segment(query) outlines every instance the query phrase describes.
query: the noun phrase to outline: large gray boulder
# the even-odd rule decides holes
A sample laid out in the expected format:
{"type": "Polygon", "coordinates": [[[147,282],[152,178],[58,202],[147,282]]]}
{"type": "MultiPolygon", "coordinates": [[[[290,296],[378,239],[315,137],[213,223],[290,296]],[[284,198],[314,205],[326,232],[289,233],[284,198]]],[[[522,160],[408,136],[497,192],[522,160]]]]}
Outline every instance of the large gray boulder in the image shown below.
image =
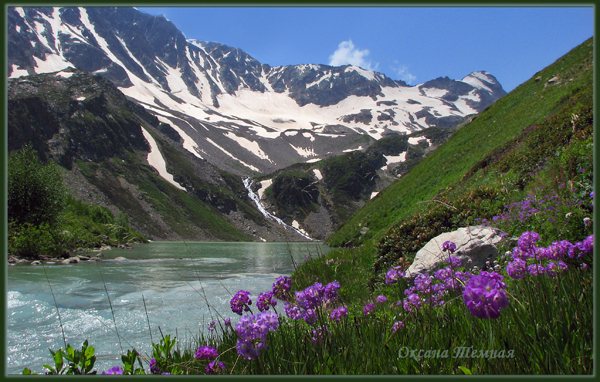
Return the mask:
{"type": "Polygon", "coordinates": [[[456,231],[444,233],[430,240],[422,249],[418,251],[413,262],[406,272],[406,278],[413,278],[420,274],[429,273],[440,265],[445,266],[450,253],[442,251],[443,242],[450,241],[456,245],[456,249],[453,255],[461,259],[464,267],[471,268],[476,266],[480,269],[485,269],[487,260],[491,262],[498,256],[499,252],[496,245],[502,240],[501,231],[492,227],[482,226],[471,226],[458,229],[456,231]]]}

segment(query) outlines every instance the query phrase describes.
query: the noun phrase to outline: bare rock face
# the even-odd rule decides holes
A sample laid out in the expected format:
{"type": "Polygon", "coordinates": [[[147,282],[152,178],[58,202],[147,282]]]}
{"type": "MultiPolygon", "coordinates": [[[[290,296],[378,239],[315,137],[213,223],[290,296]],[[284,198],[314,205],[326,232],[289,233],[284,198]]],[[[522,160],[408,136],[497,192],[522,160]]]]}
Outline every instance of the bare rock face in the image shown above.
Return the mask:
{"type": "Polygon", "coordinates": [[[476,266],[481,269],[485,269],[485,265],[487,261],[492,261],[498,256],[499,252],[496,245],[502,240],[501,231],[492,227],[482,226],[470,226],[451,232],[444,233],[430,240],[422,249],[418,251],[413,262],[406,272],[406,277],[414,278],[419,274],[427,273],[437,268],[440,263],[445,263],[450,254],[442,251],[443,242],[450,241],[456,244],[456,249],[453,255],[461,259],[463,265],[470,267],[476,266]],[[472,263],[466,263],[471,259],[472,263]]]}

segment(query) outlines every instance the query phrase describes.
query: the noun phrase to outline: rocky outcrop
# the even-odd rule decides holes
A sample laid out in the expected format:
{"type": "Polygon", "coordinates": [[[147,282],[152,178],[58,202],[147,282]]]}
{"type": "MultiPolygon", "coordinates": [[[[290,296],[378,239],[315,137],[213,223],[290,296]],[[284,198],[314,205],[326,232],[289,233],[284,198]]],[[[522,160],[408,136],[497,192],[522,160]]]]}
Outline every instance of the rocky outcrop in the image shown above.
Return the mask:
{"type": "Polygon", "coordinates": [[[437,268],[439,264],[444,264],[450,253],[442,251],[443,242],[450,241],[456,245],[456,249],[453,255],[461,259],[463,266],[470,268],[476,266],[480,269],[485,269],[487,260],[491,262],[499,255],[497,244],[502,240],[501,231],[492,227],[482,226],[470,226],[451,232],[444,233],[430,240],[422,249],[418,251],[413,262],[406,272],[406,278],[414,278],[419,274],[428,273],[437,268]]]}

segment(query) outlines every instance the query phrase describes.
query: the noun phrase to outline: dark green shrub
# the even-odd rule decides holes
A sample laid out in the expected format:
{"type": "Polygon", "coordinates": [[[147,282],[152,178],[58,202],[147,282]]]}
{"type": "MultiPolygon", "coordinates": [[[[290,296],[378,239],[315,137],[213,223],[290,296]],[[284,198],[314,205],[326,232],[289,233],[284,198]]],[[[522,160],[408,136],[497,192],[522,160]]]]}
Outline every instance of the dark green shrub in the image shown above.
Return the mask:
{"type": "Polygon", "coordinates": [[[29,146],[25,146],[22,150],[10,154],[8,160],[8,189],[7,194],[8,220],[17,224],[29,223],[35,225],[44,223],[54,224],[65,207],[67,192],[56,164],[52,162],[42,164],[36,152],[29,146]]]}
{"type": "Polygon", "coordinates": [[[33,258],[39,255],[58,256],[66,255],[67,253],[63,244],[68,239],[69,235],[67,232],[62,233],[52,227],[47,223],[43,223],[38,226],[30,223],[26,223],[18,225],[10,223],[8,233],[8,253],[20,257],[33,258]]]}

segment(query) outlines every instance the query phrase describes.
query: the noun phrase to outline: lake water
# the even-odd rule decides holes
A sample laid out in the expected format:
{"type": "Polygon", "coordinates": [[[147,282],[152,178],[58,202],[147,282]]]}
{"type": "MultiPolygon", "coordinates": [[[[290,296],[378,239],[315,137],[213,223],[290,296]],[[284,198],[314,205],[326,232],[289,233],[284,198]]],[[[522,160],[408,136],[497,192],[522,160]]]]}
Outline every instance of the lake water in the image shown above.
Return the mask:
{"type": "Polygon", "coordinates": [[[54,365],[48,348],[55,350],[64,346],[59,314],[67,343],[79,349],[86,338],[96,350],[97,360],[95,370],[102,372],[120,363],[121,345],[124,352],[135,347],[142,355],[151,353],[151,341],[158,342],[162,333],[178,337],[178,342],[191,342],[201,332],[208,333],[206,325],[214,319],[222,320],[228,317],[235,323],[239,317],[230,310],[229,300],[241,288],[252,293],[253,307],[259,293],[269,290],[278,276],[291,274],[294,268],[293,261],[298,265],[308,256],[315,257],[330,251],[326,245],[318,243],[204,243],[155,242],[137,245],[133,249],[104,251],[104,261],[63,265],[59,264],[39,266],[23,265],[9,266],[7,285],[7,373],[20,374],[26,366],[34,372],[44,372],[43,364],[54,365]],[[110,303],[114,314],[121,344],[116,333],[110,303]],[[124,261],[113,260],[120,256],[126,257],[124,261]]]}

